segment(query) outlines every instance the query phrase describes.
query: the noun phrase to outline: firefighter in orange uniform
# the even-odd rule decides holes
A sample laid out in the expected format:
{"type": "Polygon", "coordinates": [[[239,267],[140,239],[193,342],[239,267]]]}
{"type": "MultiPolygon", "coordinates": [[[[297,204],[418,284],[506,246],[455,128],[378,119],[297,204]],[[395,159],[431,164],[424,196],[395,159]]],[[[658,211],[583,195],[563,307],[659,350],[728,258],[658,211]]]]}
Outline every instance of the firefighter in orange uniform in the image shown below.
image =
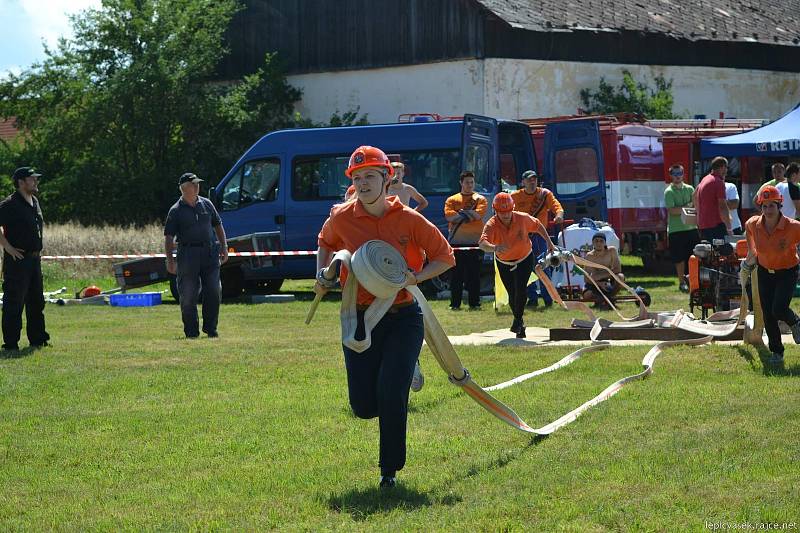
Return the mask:
{"type": "MultiPolygon", "coordinates": [[[[463,171],[460,176],[461,191],[451,196],[446,200],[444,210],[445,217],[449,224],[449,242],[453,245],[463,247],[476,247],[483,228],[483,219],[488,207],[488,203],[485,197],[475,192],[475,177],[472,171],[463,171]]],[[[470,310],[480,310],[480,266],[484,255],[482,251],[477,249],[469,250],[455,249],[456,266],[451,273],[450,286],[451,291],[450,310],[459,310],[462,302],[462,292],[465,284],[468,292],[470,310]]]]}
{"type": "MultiPolygon", "coordinates": [[[[529,214],[540,221],[545,228],[547,228],[549,215],[552,215],[554,224],[561,224],[564,219],[564,209],[551,191],[543,187],[538,186],[539,178],[536,172],[532,170],[527,170],[522,175],[522,181],[524,188],[511,193],[517,211],[529,214]]],[[[530,284],[527,289],[528,305],[533,307],[538,306],[537,288],[541,294],[546,307],[552,306],[552,300],[541,281],[530,284]]],[[[533,253],[536,258],[547,250],[547,243],[537,234],[533,234],[532,239],[533,253]]],[[[553,270],[549,266],[545,271],[549,276],[553,270]]]]}
{"type": "MultiPolygon", "coordinates": [[[[395,197],[391,200],[386,199],[386,186],[393,170],[388,158],[379,148],[361,145],[351,155],[346,173],[355,186],[355,199],[333,207],[319,234],[317,261],[318,275],[314,290],[318,295],[327,292],[336,282],[324,278],[323,271],[330,263],[334,252],[344,249],[354,252],[363,244],[372,239],[380,239],[397,248],[404,256],[411,271],[407,274],[406,285],[417,284],[443,273],[454,265],[453,251],[439,230],[422,215],[402,203],[395,197]],[[422,259],[426,255],[429,262],[423,267],[422,259]]],[[[353,413],[361,419],[379,418],[380,441],[379,464],[381,472],[380,488],[394,487],[396,472],[403,468],[406,460],[406,432],[409,390],[423,340],[424,330],[421,310],[409,292],[403,289],[398,294],[392,307],[371,332],[371,346],[360,354],[343,345],[350,403],[353,413]]],[[[376,298],[359,285],[357,300],[360,320],[363,320],[363,311],[376,298]]],[[[348,273],[344,269],[340,275],[343,285],[348,273]]]]}
{"type": "Polygon", "coordinates": [[[526,338],[526,333],[523,317],[526,300],[526,286],[531,274],[533,263],[532,245],[529,235],[536,234],[541,237],[550,252],[555,248],[544,227],[540,221],[528,214],[515,211],[514,199],[506,192],[496,194],[492,204],[496,214],[486,223],[479,241],[479,247],[484,251],[494,253],[499,274],[508,294],[509,302],[514,318],[511,328],[518,338],[526,338]]]}
{"type": "Polygon", "coordinates": [[[790,305],[797,281],[799,259],[796,248],[800,242],[800,222],[786,217],[781,213],[783,198],[776,186],[768,185],[760,189],[755,202],[761,207],[762,215],[749,218],[746,224],[746,235],[748,247],[748,255],[742,265],[743,273],[747,274],[754,269],[758,268],[758,287],[765,328],[769,340],[768,345],[772,354],[768,362],[772,364],[779,365],[783,363],[784,351],[778,321],[782,321],[790,326],[794,342],[800,345],[800,321],[790,305]]]}

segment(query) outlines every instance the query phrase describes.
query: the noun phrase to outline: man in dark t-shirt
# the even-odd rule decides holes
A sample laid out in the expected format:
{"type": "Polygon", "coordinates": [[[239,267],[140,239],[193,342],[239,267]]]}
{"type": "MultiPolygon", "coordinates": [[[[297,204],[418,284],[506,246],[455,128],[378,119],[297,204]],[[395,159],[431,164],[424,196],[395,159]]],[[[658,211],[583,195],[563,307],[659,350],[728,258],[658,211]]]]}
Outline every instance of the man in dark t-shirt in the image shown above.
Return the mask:
{"type": "Polygon", "coordinates": [[[221,296],[220,265],[228,259],[226,236],[218,213],[211,201],[199,195],[199,183],[203,181],[192,173],[184,173],[179,180],[180,198],[169,210],[164,228],[167,269],[171,274],[176,274],[184,331],[187,338],[199,337],[197,306],[200,286],[203,290],[202,315],[203,319],[203,331],[210,337],[218,337],[217,326],[221,296]],[[177,240],[177,257],[173,256],[177,240]]]}
{"type": "Polygon", "coordinates": [[[0,203],[0,225],[4,231],[0,235],[0,245],[3,249],[3,299],[2,314],[3,350],[18,350],[18,342],[21,335],[23,307],[25,309],[27,325],[26,331],[30,346],[34,348],[46,346],[50,338],[45,329],[43,283],[41,267],[41,259],[43,224],[42,212],[37,198],[39,175],[33,167],[21,167],[15,171],[12,178],[16,187],[16,191],[0,203]]]}

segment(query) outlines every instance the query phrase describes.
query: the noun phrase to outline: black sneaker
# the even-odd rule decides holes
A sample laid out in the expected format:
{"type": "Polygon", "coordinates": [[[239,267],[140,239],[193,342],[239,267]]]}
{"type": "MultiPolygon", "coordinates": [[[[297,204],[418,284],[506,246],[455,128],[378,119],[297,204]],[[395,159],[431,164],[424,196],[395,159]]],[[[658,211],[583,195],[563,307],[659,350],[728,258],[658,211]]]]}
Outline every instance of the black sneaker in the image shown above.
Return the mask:
{"type": "Polygon", "coordinates": [[[522,326],[521,321],[514,319],[514,320],[510,328],[510,331],[514,333],[518,333],[521,326],[522,326]]]}
{"type": "Polygon", "coordinates": [[[553,303],[552,301],[548,302],[545,302],[544,305],[545,308],[549,308],[552,307],[553,303]]]}
{"type": "Polygon", "coordinates": [[[2,346],[2,350],[7,351],[19,351],[19,347],[16,345],[9,345],[3,344],[2,346]]]}
{"type": "Polygon", "coordinates": [[[477,305],[473,306],[469,306],[469,311],[480,311],[481,309],[481,305],[477,305]]]}
{"type": "Polygon", "coordinates": [[[523,325],[516,334],[516,338],[521,339],[527,338],[526,337],[526,329],[523,325]]]}
{"type": "Polygon", "coordinates": [[[34,343],[30,344],[30,347],[36,349],[46,347],[51,345],[47,342],[49,341],[44,341],[40,343],[34,343]]]}
{"type": "Polygon", "coordinates": [[[392,476],[381,476],[379,487],[382,489],[390,489],[396,487],[396,477],[392,476]]]}
{"type": "Polygon", "coordinates": [[[219,336],[218,332],[216,331],[211,331],[213,332],[208,332],[207,335],[210,338],[218,338],[219,336]]]}
{"type": "Polygon", "coordinates": [[[527,307],[538,307],[538,300],[531,300],[529,299],[526,304],[527,307]]]}
{"type": "Polygon", "coordinates": [[[460,311],[461,309],[461,307],[459,306],[451,306],[453,305],[449,306],[449,310],[454,311],[460,311]]]}

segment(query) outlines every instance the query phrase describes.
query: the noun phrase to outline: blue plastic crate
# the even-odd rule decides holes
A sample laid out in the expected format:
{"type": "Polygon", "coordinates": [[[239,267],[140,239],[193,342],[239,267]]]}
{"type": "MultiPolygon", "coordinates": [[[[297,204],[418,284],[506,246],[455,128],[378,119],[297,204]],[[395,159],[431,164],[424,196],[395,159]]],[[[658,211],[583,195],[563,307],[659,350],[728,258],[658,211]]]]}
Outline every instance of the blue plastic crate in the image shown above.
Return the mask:
{"type": "Polygon", "coordinates": [[[114,306],[127,307],[152,306],[162,304],[161,292],[146,292],[144,293],[113,294],[109,296],[110,305],[114,306]]]}

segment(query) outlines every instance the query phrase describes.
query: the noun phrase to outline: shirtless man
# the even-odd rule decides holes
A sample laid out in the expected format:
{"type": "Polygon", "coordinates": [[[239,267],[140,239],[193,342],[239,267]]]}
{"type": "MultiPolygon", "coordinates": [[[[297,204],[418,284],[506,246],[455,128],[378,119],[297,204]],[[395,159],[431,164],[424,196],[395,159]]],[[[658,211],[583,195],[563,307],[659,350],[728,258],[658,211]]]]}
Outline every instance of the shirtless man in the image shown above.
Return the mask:
{"type": "Polygon", "coordinates": [[[404,174],[404,164],[400,162],[392,162],[391,164],[394,169],[395,174],[391,180],[387,189],[387,196],[396,196],[405,205],[410,206],[410,200],[413,198],[418,205],[414,208],[418,213],[427,207],[429,202],[422,194],[418,192],[416,188],[403,182],[404,174]]]}

